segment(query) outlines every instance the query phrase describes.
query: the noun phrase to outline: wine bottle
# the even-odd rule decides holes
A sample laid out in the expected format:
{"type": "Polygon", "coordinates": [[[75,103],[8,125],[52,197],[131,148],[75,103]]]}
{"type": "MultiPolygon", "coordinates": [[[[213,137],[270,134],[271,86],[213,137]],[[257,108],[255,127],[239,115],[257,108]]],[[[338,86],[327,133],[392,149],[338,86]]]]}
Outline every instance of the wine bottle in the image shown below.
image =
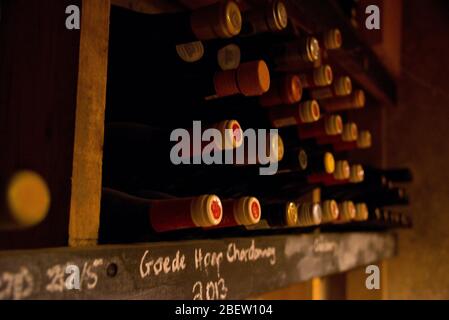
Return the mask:
{"type": "Polygon", "coordinates": [[[349,151],[357,149],[367,149],[371,147],[372,145],[372,137],[370,131],[364,130],[362,130],[358,132],[357,139],[356,141],[343,141],[337,142],[333,144],[333,150],[336,152],[340,152],[349,151]]]}
{"type": "Polygon", "coordinates": [[[338,203],[339,211],[339,217],[336,223],[346,223],[350,222],[355,219],[356,215],[356,208],[353,202],[351,201],[342,201],[344,202],[338,203]]]}
{"type": "MultiPolygon", "coordinates": [[[[185,12],[150,15],[114,6],[111,9],[111,15],[108,68],[108,95],[112,95],[111,102],[115,102],[119,97],[128,103],[132,96],[120,97],[128,92],[146,92],[148,87],[152,87],[153,95],[163,87],[172,88],[173,82],[179,73],[192,72],[205,69],[213,58],[208,57],[217,53],[205,49],[205,40],[220,38],[228,38],[238,34],[241,27],[241,17],[239,9],[236,3],[232,1],[221,1],[221,2],[200,8],[191,12],[185,12]],[[143,84],[134,79],[147,79],[143,84]],[[148,77],[149,73],[153,77],[148,77]]],[[[135,99],[140,102],[145,100],[135,99]]],[[[161,91],[161,97],[165,93],[161,91]]],[[[120,105],[121,101],[116,102],[120,105]]]]}
{"type": "MultiPolygon", "coordinates": [[[[208,126],[208,128],[204,130],[213,129],[219,132],[220,140],[214,139],[211,141],[202,141],[201,145],[189,140],[184,144],[180,144],[179,154],[182,159],[201,158],[206,149],[209,153],[214,152],[220,152],[233,149],[238,148],[243,144],[243,131],[238,121],[234,120],[224,120],[208,126]],[[188,154],[184,154],[186,150],[188,154]]],[[[194,129],[189,130],[189,137],[195,137],[195,135],[201,135],[201,132],[194,129]]],[[[193,163],[197,163],[194,160],[193,163]]],[[[200,160],[197,164],[201,162],[200,160]]]]}
{"type": "Polygon", "coordinates": [[[394,219],[393,217],[394,223],[394,227],[405,228],[411,228],[412,226],[412,222],[409,216],[406,214],[402,212],[393,212],[394,214],[394,219]]]}
{"type": "Polygon", "coordinates": [[[383,224],[386,226],[389,226],[387,225],[391,224],[391,215],[392,211],[386,208],[381,208],[380,211],[382,219],[381,219],[383,224]]]}
{"type": "Polygon", "coordinates": [[[370,206],[384,207],[389,206],[404,206],[409,205],[409,199],[404,188],[393,187],[388,189],[381,190],[377,192],[368,194],[365,194],[352,198],[357,201],[362,201],[366,202],[370,206]]]}
{"type": "Polygon", "coordinates": [[[333,28],[325,31],[321,33],[317,36],[317,38],[321,47],[325,50],[333,50],[340,49],[343,43],[343,38],[341,32],[338,28],[333,28]]]}
{"type": "Polygon", "coordinates": [[[254,35],[269,32],[278,32],[283,30],[287,27],[288,21],[288,12],[284,1],[280,0],[274,0],[254,9],[246,10],[242,15],[242,26],[240,34],[241,37],[254,36],[254,35]]]}
{"type": "Polygon", "coordinates": [[[51,198],[50,192],[46,181],[36,172],[28,170],[21,170],[16,172],[8,178],[1,177],[0,184],[1,199],[0,204],[0,230],[12,230],[28,228],[36,225],[42,222],[46,217],[50,208],[51,198]]]}
{"type": "Polygon", "coordinates": [[[346,200],[353,199],[359,197],[364,194],[367,194],[379,192],[382,190],[389,188],[389,183],[387,179],[383,176],[381,176],[374,178],[367,177],[364,168],[364,181],[360,183],[355,184],[343,185],[336,185],[326,186],[321,189],[322,194],[323,198],[330,198],[340,200],[346,200]]]}
{"type": "Polygon", "coordinates": [[[321,203],[322,211],[322,223],[324,224],[328,223],[332,223],[338,220],[339,216],[339,210],[337,202],[335,200],[331,199],[332,200],[326,200],[321,203]]]}
{"type": "Polygon", "coordinates": [[[356,203],[355,205],[356,213],[354,219],[354,220],[359,222],[362,221],[367,221],[369,217],[369,212],[367,204],[362,202],[363,203],[356,203]]]}
{"type": "Polygon", "coordinates": [[[311,123],[307,123],[295,126],[284,127],[278,129],[283,138],[284,144],[286,150],[296,151],[299,149],[306,149],[307,152],[314,153],[323,151],[323,150],[332,152],[331,148],[323,148],[317,144],[314,138],[303,138],[299,132],[302,128],[306,128],[307,133],[306,135],[310,134],[312,135],[315,133],[311,130],[318,131],[316,132],[323,130],[321,126],[323,123],[323,116],[318,121],[311,123]],[[314,125],[317,124],[318,129],[310,125],[314,125]]]}
{"type": "Polygon", "coordinates": [[[332,145],[337,144],[343,142],[352,142],[357,141],[358,135],[358,128],[356,124],[352,122],[350,122],[343,125],[343,129],[341,135],[331,135],[321,136],[317,137],[316,141],[318,145],[332,145]]]}
{"type": "Polygon", "coordinates": [[[343,134],[343,124],[341,116],[337,115],[325,115],[319,120],[313,123],[304,124],[297,127],[297,131],[299,139],[304,140],[313,138],[317,138],[325,136],[337,136],[343,134]]]}
{"type": "Polygon", "coordinates": [[[298,74],[303,88],[312,89],[320,87],[325,87],[331,85],[333,80],[333,73],[332,68],[328,65],[324,65],[319,67],[313,69],[313,70],[298,74]]]}
{"type": "Polygon", "coordinates": [[[405,189],[392,186],[388,182],[388,186],[375,184],[370,183],[360,183],[360,185],[352,186],[350,185],[346,187],[336,188],[331,187],[323,188],[323,195],[327,197],[332,197],[338,200],[352,200],[358,202],[364,202],[370,207],[382,207],[389,206],[408,205],[409,201],[405,189]]]}
{"type": "Polygon", "coordinates": [[[401,223],[401,214],[399,212],[391,211],[390,212],[390,224],[394,227],[396,227],[400,225],[401,223]]]}
{"type": "Polygon", "coordinates": [[[298,205],[298,218],[297,227],[308,227],[315,226],[321,224],[322,220],[322,212],[321,205],[318,203],[305,202],[298,205]]]}
{"type": "Polygon", "coordinates": [[[324,99],[320,100],[320,104],[326,112],[338,112],[348,110],[359,109],[365,107],[365,93],[361,90],[355,90],[352,94],[347,96],[341,97],[337,97],[328,99],[324,99]]]}
{"type": "MultiPolygon", "coordinates": [[[[216,56],[212,54],[212,63],[207,64],[207,68],[217,70],[217,69],[226,70],[230,70],[237,69],[240,64],[241,60],[241,51],[239,46],[233,43],[220,47],[216,52],[216,56]]],[[[206,60],[207,62],[207,57],[206,60]]]]}
{"type": "Polygon", "coordinates": [[[243,142],[243,131],[239,123],[234,120],[224,120],[219,122],[204,126],[194,124],[192,128],[182,130],[190,137],[198,137],[197,141],[192,141],[190,138],[185,141],[181,140],[181,136],[173,135],[170,129],[160,128],[143,124],[135,123],[110,123],[106,125],[105,134],[105,141],[104,152],[105,158],[109,159],[118,158],[122,161],[120,154],[133,161],[142,159],[146,163],[160,164],[162,159],[163,162],[169,162],[173,144],[177,143],[178,155],[184,159],[188,159],[201,156],[205,147],[217,152],[237,148],[241,146],[243,142]],[[210,129],[213,129],[219,132],[220,139],[214,139],[207,142],[202,139],[203,132],[210,129]],[[152,152],[158,149],[158,153],[152,152]]]}
{"type": "Polygon", "coordinates": [[[289,168],[281,168],[275,176],[265,176],[256,178],[254,183],[251,185],[251,189],[260,198],[268,202],[292,199],[298,199],[303,195],[309,192],[322,184],[325,179],[329,179],[328,177],[335,173],[335,163],[332,154],[327,152],[308,155],[304,156],[305,152],[300,152],[298,156],[298,160],[300,164],[295,167],[289,168]]]}
{"type": "MultiPolygon", "coordinates": [[[[165,68],[164,72],[166,78],[170,69],[174,70],[172,76],[175,77],[180,74],[207,73],[208,70],[231,70],[236,69],[239,67],[241,60],[241,52],[239,46],[234,43],[225,44],[215,48],[208,43],[197,41],[191,43],[176,45],[176,55],[182,58],[180,63],[175,63],[175,59],[180,60],[176,57],[169,60],[172,61],[172,68],[165,68]],[[197,59],[197,55],[201,55],[201,57],[197,59]]],[[[163,60],[167,60],[166,55],[163,60]]]]}
{"type": "Polygon", "coordinates": [[[298,40],[276,45],[269,51],[271,59],[270,60],[273,66],[273,70],[280,72],[296,72],[307,69],[313,68],[315,62],[319,60],[320,56],[320,46],[318,40],[314,37],[305,37],[298,40]]]}
{"type": "Polygon", "coordinates": [[[255,137],[256,140],[251,142],[258,147],[249,153],[250,148],[246,144],[236,150],[226,151],[225,159],[233,159],[233,161],[219,165],[190,166],[188,173],[178,177],[174,177],[170,189],[178,194],[187,195],[201,194],[207,192],[211,192],[223,197],[237,197],[254,192],[250,185],[264,172],[261,168],[266,168],[274,163],[281,161],[284,156],[284,149],[282,139],[278,134],[272,134],[265,137],[265,143],[260,143],[260,137],[255,137]],[[264,152],[258,149],[263,147],[266,148],[264,152]],[[201,183],[196,182],[201,181],[201,183]]]}
{"type": "Polygon", "coordinates": [[[307,170],[308,164],[308,158],[307,149],[299,147],[297,148],[290,148],[284,152],[284,156],[278,167],[278,174],[294,172],[299,171],[303,172],[303,171],[307,170]]]}
{"type": "Polygon", "coordinates": [[[340,181],[345,181],[349,179],[351,172],[349,163],[345,160],[339,160],[335,162],[334,171],[330,173],[326,171],[321,173],[315,174],[308,176],[308,182],[311,184],[328,184],[334,182],[335,180],[340,181]]]}
{"type": "Polygon", "coordinates": [[[342,47],[343,41],[342,35],[340,30],[336,28],[332,28],[334,29],[329,29],[321,33],[316,36],[319,42],[320,48],[321,48],[320,52],[320,56],[318,60],[314,64],[315,67],[318,67],[329,60],[329,51],[340,49],[342,47]]]}
{"type": "Polygon", "coordinates": [[[119,228],[125,233],[142,231],[147,234],[156,233],[161,233],[183,229],[198,228],[205,228],[218,225],[222,221],[223,210],[221,201],[216,195],[205,195],[189,198],[164,199],[158,200],[141,198],[110,189],[104,187],[102,195],[102,219],[101,223],[112,229],[119,228]],[[135,227],[141,225],[135,230],[127,230],[127,227],[135,227]]]}
{"type": "Polygon", "coordinates": [[[376,224],[377,225],[382,225],[384,226],[388,223],[389,217],[388,211],[383,209],[374,207],[374,209],[369,211],[369,221],[376,224]]]}
{"type": "Polygon", "coordinates": [[[219,2],[188,12],[170,13],[164,14],[150,15],[117,7],[112,6],[112,18],[114,23],[120,24],[124,33],[131,34],[138,34],[141,39],[149,38],[153,37],[158,40],[172,44],[188,43],[197,40],[209,40],[219,38],[229,38],[239,34],[242,26],[242,18],[240,10],[237,4],[233,1],[219,1],[219,2]]]}
{"type": "Polygon", "coordinates": [[[246,96],[259,96],[268,91],[270,86],[270,72],[265,62],[261,60],[241,64],[237,69],[216,72],[211,82],[209,77],[205,82],[196,83],[194,87],[201,89],[201,96],[206,97],[206,100],[211,98],[224,97],[239,94],[246,96]]]}
{"type": "Polygon", "coordinates": [[[293,181],[301,176],[305,177],[308,176],[312,177],[315,175],[330,174],[334,173],[335,167],[335,161],[332,153],[319,150],[320,151],[314,150],[313,152],[307,148],[297,148],[299,149],[286,151],[285,162],[281,161],[277,176],[273,177],[273,180],[288,178],[288,176],[294,177],[293,181]]]}
{"type": "MultiPolygon", "coordinates": [[[[167,78],[170,69],[174,71],[172,76],[175,77],[180,74],[207,73],[208,70],[230,70],[237,69],[241,61],[241,51],[239,46],[233,42],[222,44],[214,45],[209,42],[203,43],[199,41],[189,43],[176,45],[176,51],[177,57],[169,59],[172,65],[172,68],[165,67],[164,73],[167,78]],[[181,57],[181,62],[178,63],[178,56],[181,57]]],[[[158,60],[160,61],[167,60],[167,53],[165,53],[165,57],[158,60]]]]}
{"type": "Polygon", "coordinates": [[[333,82],[333,84],[326,87],[310,89],[308,91],[311,98],[319,100],[340,97],[347,96],[351,94],[352,90],[352,82],[350,78],[346,76],[341,76],[336,78],[333,82]]]}
{"type": "Polygon", "coordinates": [[[167,193],[151,190],[147,190],[140,190],[138,191],[134,194],[135,196],[147,199],[154,199],[158,200],[167,199],[176,199],[177,197],[167,193]]]}
{"type": "Polygon", "coordinates": [[[312,37],[304,37],[286,42],[274,43],[263,38],[256,37],[241,38],[237,42],[241,50],[242,55],[241,57],[242,61],[249,61],[263,59],[272,71],[291,73],[299,71],[306,67],[310,69],[310,65],[319,58],[320,47],[316,38],[312,37]]]}
{"type": "Polygon", "coordinates": [[[264,128],[268,129],[272,127],[269,118],[269,113],[274,107],[290,105],[297,103],[301,99],[302,91],[301,85],[299,79],[296,75],[283,75],[276,76],[270,80],[270,89],[265,93],[258,97],[251,97],[233,96],[211,100],[196,110],[195,119],[217,119],[231,117],[235,117],[244,126],[250,128],[264,128]],[[266,108],[261,110],[261,106],[266,108]]]}
{"type": "Polygon", "coordinates": [[[213,55],[217,53],[205,49],[204,43],[200,41],[195,41],[174,46],[164,46],[161,44],[150,44],[127,34],[121,34],[120,26],[111,26],[111,34],[109,44],[108,75],[113,80],[119,81],[124,78],[129,80],[145,74],[147,76],[150,71],[152,75],[160,77],[168,77],[180,72],[191,72],[192,70],[204,68],[209,65],[213,65],[214,59],[213,55]],[[115,32],[116,28],[120,32],[115,32]]]}
{"type": "Polygon", "coordinates": [[[103,185],[129,192],[148,188],[177,195],[173,190],[178,182],[182,182],[192,175],[202,162],[202,154],[206,147],[209,152],[219,153],[223,159],[225,151],[243,145],[243,133],[238,122],[231,120],[225,120],[218,123],[203,127],[199,126],[189,129],[183,129],[184,132],[190,132],[187,139],[181,136],[171,136],[171,130],[163,129],[146,125],[131,123],[113,123],[106,125],[103,164],[103,185]],[[202,136],[207,128],[218,130],[221,138],[203,142],[202,136]]]}
{"type": "Polygon", "coordinates": [[[298,205],[294,202],[287,202],[285,203],[275,203],[266,205],[265,204],[263,208],[264,212],[264,219],[268,224],[269,226],[274,227],[294,227],[298,225],[298,205]]]}
{"type": "Polygon", "coordinates": [[[279,76],[271,80],[270,90],[264,94],[259,98],[259,102],[262,107],[271,107],[281,105],[288,105],[296,103],[300,101],[302,96],[302,86],[299,77],[295,75],[286,74],[286,75],[279,76]]]}
{"type": "Polygon", "coordinates": [[[242,198],[226,200],[222,202],[223,210],[223,216],[221,222],[216,226],[210,228],[220,228],[242,226],[248,226],[256,224],[260,221],[262,215],[262,211],[261,206],[258,199],[254,197],[240,197],[242,198]]]}
{"type": "Polygon", "coordinates": [[[363,182],[364,178],[364,173],[363,166],[359,164],[354,164],[350,166],[350,174],[348,178],[346,179],[337,179],[334,177],[327,179],[323,182],[325,186],[339,185],[353,183],[353,184],[357,184],[363,182]]]}
{"type": "Polygon", "coordinates": [[[285,105],[272,108],[269,111],[268,117],[269,117],[271,124],[274,128],[280,128],[284,127],[293,126],[305,123],[311,123],[319,120],[320,116],[320,106],[316,100],[311,100],[309,101],[302,102],[296,105],[285,105]]]}

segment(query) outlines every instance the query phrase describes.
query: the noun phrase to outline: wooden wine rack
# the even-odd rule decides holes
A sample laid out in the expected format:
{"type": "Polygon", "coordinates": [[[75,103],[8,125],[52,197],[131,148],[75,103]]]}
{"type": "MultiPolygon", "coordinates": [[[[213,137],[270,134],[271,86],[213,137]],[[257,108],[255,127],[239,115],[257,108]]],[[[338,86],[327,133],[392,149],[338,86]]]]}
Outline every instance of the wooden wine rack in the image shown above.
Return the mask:
{"type": "MultiPolygon", "coordinates": [[[[187,9],[186,5],[170,0],[94,0],[50,1],[44,6],[37,0],[18,1],[6,10],[26,32],[25,37],[35,40],[26,44],[13,36],[16,26],[10,20],[2,19],[1,40],[9,43],[8,47],[0,49],[1,66],[9,65],[0,72],[0,95],[8,98],[1,101],[0,118],[15,124],[3,126],[0,143],[10,157],[0,157],[0,164],[8,174],[22,167],[38,170],[47,181],[52,192],[52,208],[46,221],[41,225],[28,231],[0,232],[0,249],[60,247],[86,247],[90,248],[5,252],[0,253],[0,272],[16,272],[22,266],[28,266],[32,273],[36,272],[38,290],[28,297],[37,298],[75,298],[71,293],[47,294],[42,277],[47,267],[71,261],[82,262],[100,255],[106,264],[116,261],[121,267],[127,268],[123,255],[130,257],[145,248],[163,251],[174,245],[158,244],[110,247],[97,246],[101,197],[102,165],[108,58],[109,16],[111,5],[117,5],[149,13],[170,12],[187,9]],[[82,10],[80,30],[67,30],[64,26],[66,5],[78,5],[82,10]],[[45,75],[53,73],[57,75],[51,84],[58,89],[48,90],[48,80],[45,75]],[[28,59],[33,66],[49,65],[48,69],[31,67],[25,70],[21,65],[28,59]],[[38,108],[29,108],[37,102],[42,102],[38,108]],[[11,114],[21,114],[13,119],[7,117],[11,114]],[[33,27],[42,22],[42,29],[33,27]],[[37,52],[30,58],[29,52],[37,52]],[[23,93],[32,92],[23,98],[23,93]]],[[[341,28],[345,39],[345,49],[330,58],[344,70],[366,91],[373,100],[388,105],[394,104],[396,99],[395,83],[377,57],[350,26],[333,0],[317,1],[291,1],[289,11],[301,31],[313,33],[329,26],[341,28]]],[[[395,241],[392,234],[359,234],[363,244],[360,248],[367,259],[358,260],[344,268],[337,267],[323,256],[318,257],[321,269],[305,276],[290,263],[283,263],[281,273],[290,275],[278,284],[282,286],[336,272],[342,272],[354,267],[387,258],[394,254],[395,241]],[[373,246],[389,249],[371,252],[373,246]]],[[[135,279],[125,272],[101,290],[94,293],[82,293],[79,297],[85,298],[120,297],[134,297],[135,279]],[[125,292],[112,291],[110,296],[105,291],[128,281],[125,292]]],[[[169,290],[159,294],[150,286],[148,290],[139,289],[143,298],[191,298],[188,294],[177,296],[169,290]]],[[[265,283],[238,294],[234,292],[227,297],[241,298],[276,287],[265,283]]],[[[338,243],[350,247],[350,235],[328,235],[338,243]]],[[[306,244],[321,236],[312,234],[299,237],[306,244]]],[[[224,243],[205,241],[200,246],[219,246],[224,243]]],[[[280,245],[295,236],[276,237],[280,245]]],[[[258,1],[242,1],[248,9],[258,1]]],[[[193,243],[179,243],[191,250],[193,243]]],[[[261,243],[272,239],[261,237],[261,243]]],[[[249,240],[236,240],[241,245],[249,240]]],[[[105,280],[108,276],[103,274],[100,279],[105,280]]],[[[333,259],[339,259],[338,253],[333,259]]],[[[170,285],[179,283],[179,279],[170,285]]]]}

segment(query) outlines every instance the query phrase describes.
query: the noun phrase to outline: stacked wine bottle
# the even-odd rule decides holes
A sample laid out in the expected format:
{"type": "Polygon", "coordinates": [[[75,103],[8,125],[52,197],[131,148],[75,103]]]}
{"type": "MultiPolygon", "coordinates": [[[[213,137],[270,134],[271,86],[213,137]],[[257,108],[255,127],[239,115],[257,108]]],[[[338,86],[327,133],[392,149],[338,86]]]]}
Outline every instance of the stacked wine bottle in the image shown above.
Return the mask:
{"type": "Polygon", "coordinates": [[[372,134],[347,119],[347,113],[363,109],[366,101],[364,91],[356,87],[350,76],[333,67],[329,59],[329,51],[342,50],[343,36],[337,28],[310,35],[301,30],[289,19],[286,3],[281,0],[261,1],[259,6],[242,11],[236,2],[227,0],[186,12],[150,15],[113,6],[111,13],[108,82],[103,171],[103,188],[100,237],[104,242],[194,237],[234,234],[242,236],[256,231],[273,232],[340,228],[350,226],[361,228],[406,226],[410,223],[407,216],[389,211],[391,206],[408,204],[403,188],[396,187],[392,183],[410,181],[412,176],[407,169],[381,170],[348,161],[351,150],[371,148],[372,134]],[[310,195],[317,188],[321,188],[322,202],[315,202],[310,195]],[[206,134],[208,129],[213,129],[220,137],[206,134]]]}

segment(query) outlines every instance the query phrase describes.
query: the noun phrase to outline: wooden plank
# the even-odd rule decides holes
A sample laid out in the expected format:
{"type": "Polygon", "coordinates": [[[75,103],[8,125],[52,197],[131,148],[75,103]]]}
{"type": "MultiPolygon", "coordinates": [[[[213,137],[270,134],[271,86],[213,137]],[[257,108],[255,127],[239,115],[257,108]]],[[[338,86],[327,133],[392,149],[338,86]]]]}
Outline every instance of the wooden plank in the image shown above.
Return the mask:
{"type": "MultiPolygon", "coordinates": [[[[0,297],[4,299],[101,299],[240,299],[257,296],[265,292],[291,286],[317,277],[346,271],[362,265],[370,264],[395,254],[395,237],[390,233],[330,233],[283,236],[267,236],[158,243],[151,243],[127,246],[100,246],[92,248],[70,248],[0,253],[0,279],[12,279],[20,282],[23,286],[12,286],[4,285],[0,291],[0,297]],[[77,266],[85,276],[80,284],[81,290],[67,290],[63,281],[69,276],[64,272],[67,265],[77,266]]],[[[308,294],[303,291],[297,293],[308,294]]]]}
{"type": "Polygon", "coordinates": [[[110,1],[83,0],[79,60],[78,86],[73,163],[72,186],[69,231],[69,245],[76,246],[95,245],[98,237],[102,179],[102,157],[103,149],[107,72],[110,1]]]}
{"type": "Polygon", "coordinates": [[[68,5],[81,5],[79,0],[3,0],[0,25],[0,147],[0,176],[8,177],[19,170],[26,169],[39,173],[47,182],[52,198],[50,211],[43,223],[31,229],[5,232],[0,232],[0,249],[51,247],[67,245],[68,233],[74,130],[79,44],[79,30],[67,30],[65,24],[66,15],[65,10],[68,5]]]}

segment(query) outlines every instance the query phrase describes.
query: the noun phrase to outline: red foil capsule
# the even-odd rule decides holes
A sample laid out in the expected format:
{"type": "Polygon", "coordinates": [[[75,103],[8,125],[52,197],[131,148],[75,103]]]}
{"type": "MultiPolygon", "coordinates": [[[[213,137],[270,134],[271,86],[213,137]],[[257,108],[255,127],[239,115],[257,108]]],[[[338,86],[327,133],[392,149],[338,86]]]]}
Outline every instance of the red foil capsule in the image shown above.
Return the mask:
{"type": "Polygon", "coordinates": [[[251,225],[256,224],[260,221],[261,215],[261,206],[257,198],[253,197],[242,197],[238,199],[234,199],[223,201],[223,216],[222,220],[220,224],[211,228],[218,228],[251,225]]]}

